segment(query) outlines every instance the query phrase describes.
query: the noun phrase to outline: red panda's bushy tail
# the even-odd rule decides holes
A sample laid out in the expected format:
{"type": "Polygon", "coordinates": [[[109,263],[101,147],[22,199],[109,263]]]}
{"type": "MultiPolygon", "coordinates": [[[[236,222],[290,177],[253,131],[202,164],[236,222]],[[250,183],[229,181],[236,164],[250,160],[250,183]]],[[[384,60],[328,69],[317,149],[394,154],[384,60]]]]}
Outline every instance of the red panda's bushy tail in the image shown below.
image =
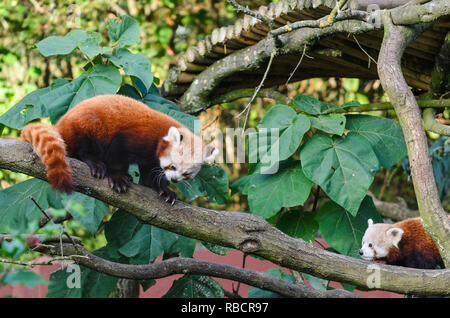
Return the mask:
{"type": "Polygon", "coordinates": [[[73,188],[71,169],[65,157],[66,151],[66,146],[61,136],[54,127],[42,124],[29,124],[22,129],[22,139],[31,144],[33,149],[38,155],[46,167],[47,171],[47,178],[52,187],[60,191],[69,193],[72,192],[73,188]]]}

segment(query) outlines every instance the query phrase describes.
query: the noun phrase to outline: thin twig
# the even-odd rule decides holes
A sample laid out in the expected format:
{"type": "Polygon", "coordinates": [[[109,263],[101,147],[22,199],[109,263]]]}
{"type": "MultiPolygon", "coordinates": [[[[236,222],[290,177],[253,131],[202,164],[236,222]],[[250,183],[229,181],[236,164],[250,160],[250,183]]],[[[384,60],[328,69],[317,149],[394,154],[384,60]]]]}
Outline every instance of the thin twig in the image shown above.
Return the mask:
{"type": "Polygon", "coordinates": [[[376,60],[371,57],[367,52],[360,44],[357,39],[355,35],[353,35],[353,37],[355,41],[361,50],[369,57],[368,64],[368,68],[370,68],[370,62],[373,61],[377,66],[377,64],[376,60]]]}
{"type": "Polygon", "coordinates": [[[240,11],[261,21],[265,23],[272,29],[274,28],[274,24],[273,20],[262,15],[257,12],[251,10],[247,7],[245,7],[239,4],[234,0],[228,0],[228,3],[232,5],[235,9],[236,11],[240,11]]]}
{"type": "Polygon", "coordinates": [[[275,55],[276,55],[276,51],[274,50],[271,54],[266,70],[260,83],[256,89],[251,99],[247,105],[242,112],[237,115],[236,118],[239,118],[243,113],[247,111],[243,127],[242,133],[244,133],[245,129],[248,119],[249,116],[251,103],[252,103],[259,91],[263,85],[266,78],[270,69],[271,65],[275,55]]]}
{"type": "Polygon", "coordinates": [[[30,261],[26,262],[27,261],[21,261],[6,259],[0,259],[0,263],[5,263],[18,265],[30,267],[45,265],[53,265],[52,263],[56,261],[66,261],[75,260],[78,258],[83,258],[88,259],[89,257],[88,256],[80,255],[71,255],[67,256],[62,256],[64,257],[57,256],[47,260],[43,261],[38,261],[34,262],[30,261]]]}
{"type": "Polygon", "coordinates": [[[45,217],[50,221],[51,219],[50,217],[42,208],[34,198],[35,197],[30,196],[29,197],[35,204],[45,217]]]}
{"type": "Polygon", "coordinates": [[[289,77],[286,82],[285,85],[289,85],[288,84],[290,80],[297,70],[301,63],[304,57],[305,56],[306,56],[313,59],[314,58],[307,55],[306,54],[306,45],[304,45],[303,51],[301,57],[299,61],[292,72],[291,72],[289,77]]]}

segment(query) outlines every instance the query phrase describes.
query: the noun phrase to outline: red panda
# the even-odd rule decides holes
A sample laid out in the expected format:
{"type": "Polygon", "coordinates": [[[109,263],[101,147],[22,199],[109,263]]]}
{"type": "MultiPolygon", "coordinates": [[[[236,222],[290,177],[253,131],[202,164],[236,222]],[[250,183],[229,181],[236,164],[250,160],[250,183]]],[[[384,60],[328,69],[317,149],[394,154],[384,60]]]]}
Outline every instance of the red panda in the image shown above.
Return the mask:
{"type": "Polygon", "coordinates": [[[199,171],[203,163],[212,160],[219,151],[214,147],[206,144],[186,127],[171,117],[150,108],[137,100],[119,95],[101,95],[83,101],[70,110],[53,126],[38,124],[28,124],[22,131],[22,139],[30,143],[46,167],[48,181],[54,189],[64,192],[71,192],[73,188],[71,169],[64,155],[79,159],[89,166],[92,176],[99,178],[108,177],[108,183],[113,190],[119,193],[126,192],[130,184],[128,169],[130,164],[138,163],[142,184],[153,188],[170,203],[175,203],[176,194],[168,188],[168,182],[176,182],[193,178],[199,171]]]}
{"type": "Polygon", "coordinates": [[[393,224],[374,224],[370,218],[368,221],[368,227],[362,239],[362,247],[359,252],[362,258],[366,260],[384,260],[387,264],[424,269],[436,269],[437,265],[444,269],[444,264],[439,252],[438,248],[432,239],[425,231],[419,217],[407,219],[393,224]]]}

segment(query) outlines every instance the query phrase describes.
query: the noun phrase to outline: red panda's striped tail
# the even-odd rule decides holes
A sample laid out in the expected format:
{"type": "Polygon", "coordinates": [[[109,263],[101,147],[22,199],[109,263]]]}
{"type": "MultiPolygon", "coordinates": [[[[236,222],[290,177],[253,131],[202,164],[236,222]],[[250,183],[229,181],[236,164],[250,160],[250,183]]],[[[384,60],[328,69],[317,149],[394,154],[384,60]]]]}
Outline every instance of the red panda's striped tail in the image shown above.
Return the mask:
{"type": "Polygon", "coordinates": [[[33,149],[38,155],[46,167],[47,171],[47,178],[52,187],[60,191],[69,193],[73,191],[73,186],[71,169],[65,157],[66,150],[65,143],[56,129],[52,126],[41,124],[29,124],[22,129],[22,139],[32,145],[33,149]]]}

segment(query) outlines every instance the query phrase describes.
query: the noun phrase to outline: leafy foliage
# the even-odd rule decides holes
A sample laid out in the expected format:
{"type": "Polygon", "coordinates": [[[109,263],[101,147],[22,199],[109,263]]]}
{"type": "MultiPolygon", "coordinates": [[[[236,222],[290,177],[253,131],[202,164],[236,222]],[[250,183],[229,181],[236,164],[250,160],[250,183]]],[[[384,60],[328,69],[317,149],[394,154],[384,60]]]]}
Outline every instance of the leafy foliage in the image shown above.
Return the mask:
{"type": "MultiPolygon", "coordinates": [[[[257,163],[250,165],[250,173],[231,184],[234,193],[240,192],[247,196],[250,212],[261,216],[288,235],[314,242],[318,230],[336,253],[358,257],[357,251],[369,218],[382,222],[367,192],[381,166],[388,169],[406,156],[406,149],[399,123],[392,120],[369,115],[343,115],[340,111],[360,104],[355,101],[338,105],[305,95],[297,95],[291,105],[277,105],[269,109],[257,126],[259,137],[266,130],[277,129],[278,137],[265,143],[258,139],[257,152],[257,163]],[[326,195],[318,212],[311,206],[311,199],[318,201],[311,192],[312,187],[319,187],[326,195]],[[276,161],[269,162],[275,155],[276,161]]],[[[152,65],[144,54],[133,52],[130,47],[141,42],[138,21],[128,16],[122,16],[108,21],[108,44],[103,46],[104,39],[100,33],[90,31],[74,30],[63,36],[50,36],[37,43],[36,47],[43,56],[69,56],[80,55],[85,70],[71,79],[56,79],[50,86],[32,91],[0,118],[0,131],[4,126],[20,129],[33,120],[49,117],[53,124],[70,109],[83,100],[101,94],[121,94],[137,99],[150,107],[173,117],[195,132],[197,118],[180,111],[175,103],[160,96],[156,85],[160,82],[152,73],[152,65]]],[[[29,198],[33,197],[42,208],[71,214],[86,232],[96,235],[103,224],[106,245],[94,252],[98,257],[125,264],[150,264],[160,257],[165,258],[180,256],[192,257],[197,241],[148,225],[139,223],[137,219],[122,210],[114,210],[98,200],[80,194],[62,195],[51,190],[47,184],[34,178],[0,191],[0,224],[7,230],[15,234],[35,231],[41,212],[29,198]]],[[[48,297],[108,297],[119,280],[80,266],[80,288],[69,288],[67,282],[72,273],[64,268],[52,274],[49,283],[48,297]]],[[[195,179],[175,186],[189,201],[204,196],[212,203],[224,204],[230,201],[228,177],[221,167],[205,165],[195,179]]],[[[186,274],[175,282],[165,297],[223,297],[223,290],[213,278],[186,274]]],[[[0,253],[16,259],[26,253],[26,244],[19,238],[3,243],[0,253]]],[[[156,32],[158,41],[164,44],[161,55],[169,48],[174,32],[170,27],[163,26],[156,32]]],[[[19,272],[10,272],[3,279],[10,283],[27,276],[30,284],[44,282],[35,277],[19,272]]],[[[278,269],[271,269],[266,274],[294,283],[294,278],[278,269]]],[[[314,288],[326,289],[328,282],[304,274],[314,288]]],[[[273,293],[251,288],[249,297],[278,297],[273,293]]],[[[440,165],[433,163],[435,174],[445,177],[448,170],[445,160],[440,165]]],[[[226,254],[227,249],[203,242],[208,249],[220,255],[226,254]]],[[[432,155],[447,158],[448,143],[440,150],[432,155]]],[[[13,53],[3,58],[8,63],[17,63],[17,58],[13,53]]],[[[151,288],[155,281],[140,282],[144,289],[151,288]]],[[[448,191],[449,185],[443,182],[439,188],[442,194],[448,191]]],[[[39,231],[62,231],[49,225],[39,231]]],[[[165,1],[168,7],[176,6],[176,1],[165,1]]],[[[350,91],[355,91],[352,81],[350,91]]]]}
{"type": "MultiPolygon", "coordinates": [[[[152,108],[172,116],[194,131],[196,117],[182,113],[174,103],[161,97],[155,85],[150,62],[144,55],[132,52],[125,47],[140,42],[140,35],[137,21],[127,15],[119,19],[111,19],[108,28],[111,47],[100,47],[102,40],[99,33],[78,30],[69,32],[66,36],[52,36],[44,39],[35,46],[44,56],[67,55],[78,49],[87,62],[84,73],[72,80],[60,79],[54,81],[52,85],[35,91],[26,96],[0,118],[0,123],[9,127],[21,129],[29,122],[41,118],[49,117],[52,123],[56,123],[66,112],[82,101],[96,95],[120,93],[139,100],[152,108]]],[[[3,207],[0,212],[0,221],[4,228],[15,233],[22,233],[38,230],[37,223],[42,214],[39,208],[64,214],[69,213],[86,230],[92,235],[96,234],[110,209],[105,203],[77,192],[69,195],[53,191],[47,183],[36,179],[31,179],[0,191],[0,203],[3,207]],[[39,207],[29,198],[34,197],[39,207]]],[[[197,241],[152,226],[139,223],[136,218],[118,209],[105,225],[106,246],[93,253],[111,261],[129,264],[148,264],[154,262],[157,257],[161,256],[165,258],[179,256],[192,257],[197,241]]],[[[48,297],[107,297],[116,286],[117,279],[80,266],[81,270],[80,287],[71,289],[66,283],[72,274],[63,268],[51,275],[48,293],[48,297]]],[[[199,174],[184,188],[180,186],[180,191],[191,199],[206,195],[211,202],[224,203],[228,200],[228,179],[223,169],[215,166],[205,165],[199,174]]],[[[197,291],[199,285],[206,289],[200,295],[212,295],[221,296],[208,278],[188,277],[177,282],[178,287],[189,286],[197,291]]],[[[19,240],[3,243],[2,250],[15,259],[25,252],[24,244],[19,240]]],[[[4,278],[8,282],[16,282],[18,278],[32,275],[20,272],[12,273],[4,278]]],[[[153,281],[141,282],[145,288],[151,288],[153,281]]],[[[50,231],[51,224],[38,231],[50,231]]],[[[63,230],[60,227],[55,229],[59,234],[63,230]]],[[[28,283],[35,281],[31,276],[28,283]]]]}

